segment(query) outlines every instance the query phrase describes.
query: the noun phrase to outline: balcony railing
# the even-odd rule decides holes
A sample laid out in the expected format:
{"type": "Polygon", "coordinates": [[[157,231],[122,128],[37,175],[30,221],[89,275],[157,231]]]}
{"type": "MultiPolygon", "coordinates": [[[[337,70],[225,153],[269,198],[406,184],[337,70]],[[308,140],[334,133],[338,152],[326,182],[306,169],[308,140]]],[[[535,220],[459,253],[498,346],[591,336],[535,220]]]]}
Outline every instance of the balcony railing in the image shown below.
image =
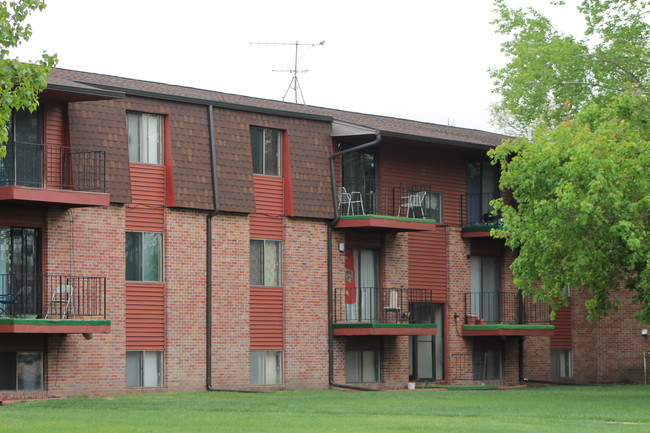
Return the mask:
{"type": "Polygon", "coordinates": [[[414,323],[420,317],[426,317],[431,314],[427,304],[433,303],[433,291],[429,289],[393,288],[359,287],[361,288],[335,288],[333,295],[333,323],[414,323]]]}
{"type": "Polygon", "coordinates": [[[8,142],[6,146],[7,153],[5,158],[0,159],[0,186],[22,186],[26,187],[59,190],[85,191],[102,193],[106,192],[106,167],[104,151],[85,151],[75,150],[65,146],[26,143],[21,142],[8,142]]]}
{"type": "Polygon", "coordinates": [[[29,318],[66,318],[99,317],[106,318],[106,277],[91,277],[56,275],[16,274],[0,274],[0,317],[29,318]]]}
{"type": "Polygon", "coordinates": [[[480,193],[463,195],[461,200],[462,212],[462,226],[465,227],[481,225],[496,225],[501,223],[500,215],[494,213],[490,202],[500,197],[500,192],[496,192],[480,193]]]}
{"type": "Polygon", "coordinates": [[[465,306],[466,318],[473,317],[479,319],[485,319],[486,323],[491,324],[511,324],[515,325],[538,324],[547,324],[551,321],[549,317],[550,311],[550,306],[541,302],[534,303],[530,297],[523,298],[520,292],[505,293],[503,292],[474,292],[476,293],[465,293],[465,306]]]}
{"type": "Polygon", "coordinates": [[[339,214],[343,216],[358,215],[375,215],[432,219],[440,222],[440,194],[432,192],[430,184],[415,184],[392,181],[380,181],[365,179],[346,179],[338,189],[339,214]]]}

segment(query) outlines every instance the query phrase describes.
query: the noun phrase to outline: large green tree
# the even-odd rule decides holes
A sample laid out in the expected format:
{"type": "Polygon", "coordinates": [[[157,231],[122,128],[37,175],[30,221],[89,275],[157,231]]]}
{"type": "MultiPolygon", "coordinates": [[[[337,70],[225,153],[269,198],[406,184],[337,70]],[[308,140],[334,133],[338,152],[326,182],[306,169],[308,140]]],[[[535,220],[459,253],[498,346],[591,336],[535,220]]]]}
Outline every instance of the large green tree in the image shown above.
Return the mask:
{"type": "MultiPolygon", "coordinates": [[[[11,57],[11,49],[16,47],[29,40],[32,33],[31,25],[25,22],[31,13],[45,8],[45,2],[38,0],[17,0],[15,1],[0,1],[0,145],[8,141],[8,124],[13,111],[23,109],[34,111],[38,106],[38,95],[47,87],[47,77],[51,69],[56,63],[57,59],[56,55],[43,54],[41,58],[32,62],[24,62],[11,57]]],[[[0,146],[0,156],[4,156],[6,152],[5,146],[0,146]]]]}
{"type": "Polygon", "coordinates": [[[501,201],[494,204],[504,216],[505,228],[493,232],[519,253],[512,266],[516,285],[524,292],[549,303],[555,308],[566,303],[565,286],[588,292],[587,310],[591,319],[603,317],[618,306],[619,298],[614,294],[627,288],[641,308],[637,318],[650,323],[650,105],[647,90],[650,74],[649,45],[650,27],[647,22],[648,2],[629,0],[584,0],[579,8],[586,20],[586,36],[581,39],[558,32],[547,18],[533,10],[509,9],[504,0],[496,0],[498,32],[512,35],[502,47],[511,60],[506,66],[492,72],[502,102],[495,107],[495,113],[515,128],[526,133],[492,151],[489,155],[502,167],[501,187],[513,191],[514,204],[501,201]]]}

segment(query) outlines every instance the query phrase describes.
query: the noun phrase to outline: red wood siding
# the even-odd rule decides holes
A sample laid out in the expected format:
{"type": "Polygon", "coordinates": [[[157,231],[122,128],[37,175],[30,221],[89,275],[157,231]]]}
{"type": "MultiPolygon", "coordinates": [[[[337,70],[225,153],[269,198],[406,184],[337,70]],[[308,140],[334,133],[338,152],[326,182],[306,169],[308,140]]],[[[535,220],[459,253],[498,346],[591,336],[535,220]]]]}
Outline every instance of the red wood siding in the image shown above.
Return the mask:
{"type": "MultiPolygon", "coordinates": [[[[148,283],[128,282],[126,286],[126,330],[127,350],[164,350],[165,342],[165,285],[161,283],[148,283]]],[[[130,163],[130,172],[132,203],[126,205],[126,231],[151,231],[164,232],[165,166],[130,163]]]]}
{"type": "Polygon", "coordinates": [[[444,229],[439,231],[419,232],[409,233],[408,256],[409,287],[414,288],[434,289],[434,301],[442,303],[446,302],[447,295],[446,284],[447,277],[446,272],[446,238],[444,229]]]}
{"type": "Polygon", "coordinates": [[[254,184],[256,209],[255,214],[250,216],[250,237],[254,239],[282,239],[283,235],[284,192],[284,183],[283,179],[279,177],[259,176],[254,176],[254,184]]]}
{"type": "Polygon", "coordinates": [[[47,145],[45,149],[45,164],[47,183],[47,187],[57,189],[61,188],[61,146],[65,146],[65,114],[64,107],[60,104],[50,104],[44,105],[43,111],[43,143],[47,145]]]}
{"type": "Polygon", "coordinates": [[[164,350],[165,346],[164,321],[164,284],[141,283],[129,282],[126,286],[126,350],[164,350]]]}
{"type": "Polygon", "coordinates": [[[250,300],[250,338],[251,350],[283,350],[283,299],[282,288],[256,287],[251,287],[250,300]]]}
{"type": "Polygon", "coordinates": [[[162,232],[164,228],[165,179],[165,167],[157,165],[139,164],[132,163],[130,166],[130,171],[132,198],[132,203],[126,206],[126,231],[155,231],[162,232]]]}
{"type": "Polygon", "coordinates": [[[572,314],[571,304],[567,307],[564,307],[557,310],[555,319],[552,323],[555,327],[553,334],[550,339],[550,347],[553,349],[568,349],[572,348],[571,320],[572,314]]]}

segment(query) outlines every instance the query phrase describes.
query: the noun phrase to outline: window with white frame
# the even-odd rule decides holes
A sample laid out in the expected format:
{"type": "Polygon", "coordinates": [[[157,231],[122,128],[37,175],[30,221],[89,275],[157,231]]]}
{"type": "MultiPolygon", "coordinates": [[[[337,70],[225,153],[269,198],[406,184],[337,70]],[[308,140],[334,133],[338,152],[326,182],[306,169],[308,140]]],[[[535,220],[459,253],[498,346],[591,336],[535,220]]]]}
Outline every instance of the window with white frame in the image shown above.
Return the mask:
{"type": "Polygon", "coordinates": [[[281,242],[276,240],[260,240],[254,239],[250,241],[250,284],[254,286],[262,286],[281,287],[281,242]]]}
{"type": "Polygon", "coordinates": [[[126,375],[127,387],[162,387],[164,383],[164,351],[126,351],[126,375]]]}
{"type": "Polygon", "coordinates": [[[0,390],[42,390],[44,384],[43,361],[43,353],[40,351],[26,351],[22,352],[0,352],[0,390]]]}
{"type": "Polygon", "coordinates": [[[129,112],[127,116],[128,141],[129,151],[129,158],[131,162],[136,162],[152,164],[163,164],[163,116],[156,114],[129,112]]]}
{"type": "Polygon", "coordinates": [[[346,382],[350,383],[361,382],[380,382],[380,367],[379,350],[346,350],[346,382]]]}
{"type": "Polygon", "coordinates": [[[255,350],[250,352],[250,376],[251,384],[256,385],[278,385],[283,383],[283,352],[274,350],[255,350]]]}
{"type": "Polygon", "coordinates": [[[572,351],[569,349],[551,349],[551,377],[556,378],[565,378],[572,377],[572,351]]]}
{"type": "Polygon", "coordinates": [[[251,127],[251,136],[253,163],[253,169],[255,174],[261,174],[271,176],[280,176],[281,172],[281,165],[280,160],[282,141],[282,131],[274,129],[255,127],[251,127]]]}
{"type": "Polygon", "coordinates": [[[162,233],[154,232],[126,232],[126,281],[139,281],[158,282],[162,281],[163,275],[163,238],[162,233]]]}

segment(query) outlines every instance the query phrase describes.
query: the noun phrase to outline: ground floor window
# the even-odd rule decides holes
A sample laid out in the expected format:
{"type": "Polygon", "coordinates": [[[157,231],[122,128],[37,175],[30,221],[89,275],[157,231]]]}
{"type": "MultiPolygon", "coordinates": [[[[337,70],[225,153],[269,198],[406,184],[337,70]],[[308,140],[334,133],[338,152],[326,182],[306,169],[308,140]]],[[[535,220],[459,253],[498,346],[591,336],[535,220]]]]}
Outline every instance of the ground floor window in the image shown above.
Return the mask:
{"type": "Polygon", "coordinates": [[[572,351],[569,349],[551,349],[551,377],[556,378],[567,378],[572,376],[572,351]]]}
{"type": "Polygon", "coordinates": [[[346,350],[346,382],[380,382],[380,367],[379,350],[346,350]]]}
{"type": "Polygon", "coordinates": [[[503,353],[501,349],[481,349],[475,349],[473,355],[473,362],[474,380],[498,380],[502,379],[503,369],[503,353]]]}
{"type": "Polygon", "coordinates": [[[257,350],[250,353],[250,376],[251,384],[256,385],[278,385],[283,383],[283,352],[271,350],[257,350]]]}
{"type": "Polygon", "coordinates": [[[44,385],[43,362],[43,353],[39,351],[31,351],[27,352],[0,352],[0,390],[42,390],[44,385]]]}
{"type": "Polygon", "coordinates": [[[126,378],[128,387],[162,387],[164,382],[164,351],[126,351],[126,378]]]}

